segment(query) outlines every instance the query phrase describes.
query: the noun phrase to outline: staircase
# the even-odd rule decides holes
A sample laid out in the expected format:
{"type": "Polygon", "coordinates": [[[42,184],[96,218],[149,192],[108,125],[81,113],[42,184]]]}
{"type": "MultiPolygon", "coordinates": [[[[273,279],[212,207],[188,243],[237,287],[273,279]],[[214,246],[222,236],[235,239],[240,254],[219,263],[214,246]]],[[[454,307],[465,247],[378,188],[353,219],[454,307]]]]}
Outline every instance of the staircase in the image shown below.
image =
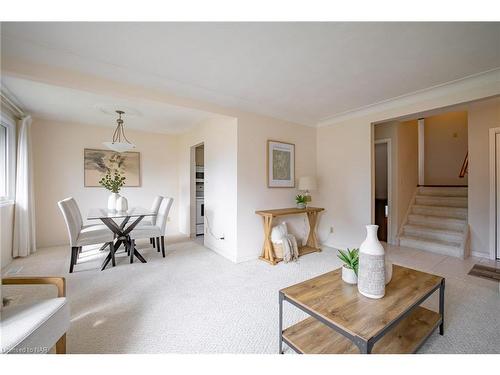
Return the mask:
{"type": "Polygon", "coordinates": [[[468,238],[469,234],[467,200],[467,187],[418,187],[414,199],[410,206],[405,222],[400,231],[399,240],[400,246],[410,247],[443,255],[464,258],[469,256],[468,238]]]}

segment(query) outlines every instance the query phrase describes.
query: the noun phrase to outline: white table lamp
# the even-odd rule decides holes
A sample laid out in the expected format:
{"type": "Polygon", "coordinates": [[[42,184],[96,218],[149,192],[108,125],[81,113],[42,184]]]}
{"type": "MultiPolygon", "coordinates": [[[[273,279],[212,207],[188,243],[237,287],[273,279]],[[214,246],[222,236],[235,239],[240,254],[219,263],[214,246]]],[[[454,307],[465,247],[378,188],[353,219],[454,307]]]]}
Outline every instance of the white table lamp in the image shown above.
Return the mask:
{"type": "Polygon", "coordinates": [[[311,198],[310,191],[316,190],[317,188],[316,180],[314,177],[308,176],[303,176],[305,177],[300,177],[299,180],[298,189],[305,192],[306,200],[306,202],[311,202],[311,198]]]}

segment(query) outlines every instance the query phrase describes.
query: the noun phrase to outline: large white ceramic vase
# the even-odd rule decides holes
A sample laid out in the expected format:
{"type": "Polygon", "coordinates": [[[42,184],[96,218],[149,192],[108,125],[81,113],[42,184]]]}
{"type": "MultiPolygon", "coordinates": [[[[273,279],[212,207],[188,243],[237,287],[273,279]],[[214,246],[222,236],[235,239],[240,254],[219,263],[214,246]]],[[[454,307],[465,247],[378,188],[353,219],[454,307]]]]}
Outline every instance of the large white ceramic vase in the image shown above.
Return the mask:
{"type": "Polygon", "coordinates": [[[123,196],[119,196],[119,197],[116,202],[116,211],[123,212],[128,210],[128,203],[127,199],[123,196]]]}
{"type": "Polygon", "coordinates": [[[358,287],[358,291],[363,295],[369,298],[377,299],[382,298],[385,294],[385,283],[386,279],[385,270],[385,251],[377,236],[378,226],[376,225],[367,225],[366,228],[367,232],[367,236],[365,240],[361,245],[359,251],[358,287]]]}
{"type": "Polygon", "coordinates": [[[111,193],[108,198],[108,203],[107,205],[108,211],[116,211],[116,205],[117,201],[120,196],[118,193],[111,193]]]}

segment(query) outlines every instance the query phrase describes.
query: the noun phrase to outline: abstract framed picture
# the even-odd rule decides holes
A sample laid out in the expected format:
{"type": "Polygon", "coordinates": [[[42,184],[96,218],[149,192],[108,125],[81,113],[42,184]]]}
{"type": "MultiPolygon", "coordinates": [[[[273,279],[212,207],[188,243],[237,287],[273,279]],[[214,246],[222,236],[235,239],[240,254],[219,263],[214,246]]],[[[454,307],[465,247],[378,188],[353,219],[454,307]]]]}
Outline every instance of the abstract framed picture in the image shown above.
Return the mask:
{"type": "Polygon", "coordinates": [[[125,177],[125,187],[139,187],[141,182],[140,175],[140,152],[127,152],[119,153],[111,150],[89,149],[84,149],[84,187],[100,187],[99,180],[109,172],[113,173],[116,170],[120,171],[125,177]]]}
{"type": "Polygon", "coordinates": [[[267,182],[269,188],[291,188],[295,187],[295,144],[271,140],[267,140],[267,182]]]}

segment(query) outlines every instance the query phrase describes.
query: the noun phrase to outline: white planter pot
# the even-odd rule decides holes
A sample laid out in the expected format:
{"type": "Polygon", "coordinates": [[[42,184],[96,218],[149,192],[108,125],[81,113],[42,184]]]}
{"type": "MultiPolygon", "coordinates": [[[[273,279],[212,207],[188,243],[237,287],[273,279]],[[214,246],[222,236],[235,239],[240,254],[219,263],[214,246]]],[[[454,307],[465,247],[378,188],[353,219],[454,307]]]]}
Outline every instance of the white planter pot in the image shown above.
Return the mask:
{"type": "Polygon", "coordinates": [[[385,272],[385,251],[382,245],[379,241],[377,235],[378,225],[366,225],[367,235],[365,241],[360,245],[359,256],[358,283],[358,289],[361,294],[369,298],[377,299],[382,298],[385,294],[386,275],[385,272]]]}
{"type": "Polygon", "coordinates": [[[344,266],[342,266],[342,280],[347,283],[350,284],[357,284],[358,280],[357,276],[355,273],[353,269],[348,268],[344,266]]]}
{"type": "Polygon", "coordinates": [[[117,201],[120,196],[118,193],[111,193],[109,197],[108,198],[108,203],[107,205],[108,211],[115,211],[116,209],[116,205],[117,201]]]}
{"type": "Polygon", "coordinates": [[[296,205],[298,209],[302,209],[306,208],[306,204],[304,203],[297,203],[297,205],[296,205]]]}
{"type": "Polygon", "coordinates": [[[120,212],[127,211],[128,209],[128,202],[126,198],[122,196],[121,196],[117,199],[116,206],[116,210],[120,212]]]}

